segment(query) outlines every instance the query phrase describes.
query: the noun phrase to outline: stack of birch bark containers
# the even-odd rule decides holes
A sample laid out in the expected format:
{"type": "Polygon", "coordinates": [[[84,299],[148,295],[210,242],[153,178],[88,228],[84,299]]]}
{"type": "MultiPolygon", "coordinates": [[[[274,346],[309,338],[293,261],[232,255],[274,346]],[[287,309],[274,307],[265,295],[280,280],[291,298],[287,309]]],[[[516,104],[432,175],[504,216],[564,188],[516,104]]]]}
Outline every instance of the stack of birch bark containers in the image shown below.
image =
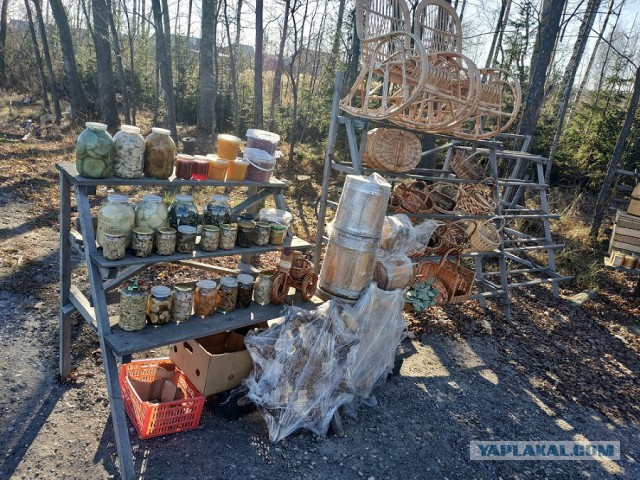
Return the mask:
{"type": "Polygon", "coordinates": [[[640,257],[640,185],[636,186],[631,195],[631,200],[627,212],[620,210],[616,211],[614,226],[610,241],[608,263],[612,266],[616,267],[637,268],[640,257]]]}

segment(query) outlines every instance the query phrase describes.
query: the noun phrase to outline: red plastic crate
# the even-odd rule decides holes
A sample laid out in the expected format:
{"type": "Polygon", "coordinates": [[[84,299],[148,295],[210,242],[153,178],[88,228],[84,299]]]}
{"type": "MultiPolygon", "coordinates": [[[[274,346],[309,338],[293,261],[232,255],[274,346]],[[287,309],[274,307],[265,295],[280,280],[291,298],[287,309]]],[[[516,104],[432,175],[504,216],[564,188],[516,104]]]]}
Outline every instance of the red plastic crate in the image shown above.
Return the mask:
{"type": "Polygon", "coordinates": [[[197,428],[201,417],[205,399],[181,371],[167,358],[134,361],[123,365],[120,370],[119,379],[125,409],[130,419],[134,425],[141,439],[149,438],[197,428]],[[141,381],[153,381],[157,368],[160,364],[167,365],[174,365],[176,371],[180,373],[177,385],[184,395],[182,399],[170,402],[160,403],[153,403],[142,400],[131,384],[129,378],[141,381]]]}

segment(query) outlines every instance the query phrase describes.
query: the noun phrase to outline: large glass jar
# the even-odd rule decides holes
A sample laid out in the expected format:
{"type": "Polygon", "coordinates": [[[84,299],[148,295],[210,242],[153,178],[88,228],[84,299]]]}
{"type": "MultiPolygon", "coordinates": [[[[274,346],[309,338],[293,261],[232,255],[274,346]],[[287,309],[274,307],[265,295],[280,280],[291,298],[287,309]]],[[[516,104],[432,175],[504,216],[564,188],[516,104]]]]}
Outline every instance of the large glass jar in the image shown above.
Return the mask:
{"type": "Polygon", "coordinates": [[[140,128],[135,126],[122,124],[119,132],[114,135],[113,140],[115,146],[114,175],[118,177],[127,178],[137,178],[141,177],[143,173],[145,146],[145,141],[140,132],[140,128]]]}
{"type": "Polygon", "coordinates": [[[197,228],[199,214],[197,208],[193,202],[193,195],[179,194],[175,198],[169,207],[168,212],[168,216],[169,226],[177,229],[180,225],[188,225],[197,228]]]}
{"type": "Polygon", "coordinates": [[[117,194],[108,194],[107,201],[100,209],[98,215],[96,240],[100,246],[104,246],[104,233],[108,230],[116,231],[125,234],[127,248],[131,245],[133,229],[135,225],[135,215],[134,208],[129,204],[126,196],[117,194]]]}
{"type": "Polygon", "coordinates": [[[145,142],[144,174],[149,177],[160,179],[164,179],[168,178],[172,175],[173,171],[176,153],[176,147],[169,130],[154,127],[151,134],[146,137],[145,142]]]}
{"type": "Polygon", "coordinates": [[[231,208],[228,202],[228,197],[223,195],[212,195],[211,201],[206,204],[204,208],[203,219],[203,224],[220,226],[223,224],[229,224],[231,221],[231,208]]]}
{"type": "Polygon", "coordinates": [[[217,299],[216,282],[211,280],[200,280],[196,285],[194,304],[194,311],[195,315],[203,317],[211,315],[216,310],[217,304],[217,299]]]}
{"type": "Polygon", "coordinates": [[[245,274],[240,274],[237,276],[238,286],[237,301],[236,303],[238,307],[243,308],[247,308],[251,305],[252,300],[254,285],[254,279],[251,275],[245,274]]]}
{"type": "Polygon", "coordinates": [[[223,313],[230,313],[235,309],[237,300],[238,290],[238,283],[236,279],[232,277],[223,277],[220,281],[220,286],[218,290],[218,295],[217,310],[223,313]]]}
{"type": "Polygon", "coordinates": [[[140,286],[136,280],[130,284],[122,288],[120,294],[120,313],[118,322],[118,326],[125,331],[135,331],[143,329],[146,325],[146,319],[147,299],[148,295],[147,291],[140,286]]]}
{"type": "Polygon", "coordinates": [[[79,174],[86,177],[93,178],[105,178],[113,175],[114,157],[114,147],[113,140],[110,134],[106,131],[107,125],[101,123],[91,122],[86,122],[86,127],[77,138],[76,147],[76,166],[79,174]]]}
{"type": "Polygon", "coordinates": [[[254,290],[254,300],[257,304],[262,305],[266,305],[270,303],[271,291],[273,283],[273,275],[271,274],[261,273],[255,283],[254,290]]]}
{"type": "Polygon", "coordinates": [[[193,302],[193,288],[188,284],[179,283],[174,286],[174,291],[171,312],[171,320],[177,323],[186,321],[191,317],[193,302]]]}
{"type": "Polygon", "coordinates": [[[171,319],[171,314],[172,292],[170,288],[165,286],[155,286],[151,288],[147,310],[147,318],[150,324],[155,325],[163,325],[168,323],[171,319]]]}
{"type": "Polygon", "coordinates": [[[161,197],[157,195],[144,195],[142,201],[136,206],[135,213],[135,226],[149,228],[155,231],[159,228],[168,225],[168,209],[164,204],[161,197]]]}

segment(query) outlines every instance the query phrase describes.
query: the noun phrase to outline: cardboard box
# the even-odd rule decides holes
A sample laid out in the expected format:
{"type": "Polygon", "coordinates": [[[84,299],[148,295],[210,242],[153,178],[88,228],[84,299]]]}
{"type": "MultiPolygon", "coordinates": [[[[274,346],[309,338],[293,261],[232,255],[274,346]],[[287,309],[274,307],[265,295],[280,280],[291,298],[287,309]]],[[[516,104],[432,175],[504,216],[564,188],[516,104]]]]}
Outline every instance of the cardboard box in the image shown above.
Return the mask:
{"type": "Polygon", "coordinates": [[[249,374],[253,367],[252,361],[244,343],[244,336],[231,332],[224,332],[211,336],[182,342],[171,346],[170,358],[204,396],[215,394],[238,387],[249,374]]]}

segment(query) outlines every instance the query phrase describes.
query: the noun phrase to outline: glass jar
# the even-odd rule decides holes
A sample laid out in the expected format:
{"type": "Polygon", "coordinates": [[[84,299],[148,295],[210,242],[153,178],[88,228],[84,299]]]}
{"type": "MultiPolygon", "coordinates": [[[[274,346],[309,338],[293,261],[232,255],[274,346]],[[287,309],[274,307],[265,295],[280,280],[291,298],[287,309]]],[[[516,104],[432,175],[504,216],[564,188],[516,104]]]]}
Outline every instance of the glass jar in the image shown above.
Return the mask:
{"type": "Polygon", "coordinates": [[[238,159],[229,162],[226,173],[225,182],[241,182],[245,180],[247,174],[248,168],[250,162],[242,159],[238,159]]]}
{"type": "Polygon", "coordinates": [[[230,224],[224,224],[220,226],[220,233],[219,248],[225,250],[230,250],[234,248],[236,240],[237,234],[237,226],[230,224]]]}
{"type": "Polygon", "coordinates": [[[254,286],[254,292],[253,296],[256,303],[260,305],[266,305],[270,303],[271,291],[273,283],[273,274],[261,273],[257,279],[254,286]]]}
{"type": "Polygon", "coordinates": [[[177,240],[177,230],[171,227],[160,227],[156,232],[156,252],[160,255],[166,256],[171,255],[175,252],[177,240]]]}
{"type": "Polygon", "coordinates": [[[217,283],[212,280],[200,280],[196,285],[194,304],[194,314],[201,317],[210,316],[215,312],[217,305],[217,300],[218,294],[216,290],[217,283]]]}
{"type": "Polygon", "coordinates": [[[226,172],[229,162],[229,161],[222,159],[218,158],[217,155],[210,155],[206,155],[209,160],[209,167],[208,176],[209,180],[224,181],[226,176],[226,172]]]}
{"type": "Polygon", "coordinates": [[[193,289],[191,285],[182,283],[179,283],[174,286],[174,290],[171,311],[171,320],[178,323],[186,321],[191,317],[193,304],[193,289]]]}
{"type": "Polygon", "coordinates": [[[180,225],[177,230],[177,251],[180,253],[192,253],[195,249],[197,231],[196,227],[194,227],[187,225],[180,225]]]}
{"type": "Polygon", "coordinates": [[[126,238],[124,233],[114,230],[107,230],[103,232],[103,256],[108,260],[118,260],[124,257],[126,252],[126,238]]]}
{"type": "Polygon", "coordinates": [[[134,208],[129,204],[126,196],[117,194],[108,194],[107,201],[99,210],[98,215],[96,238],[98,245],[104,246],[104,232],[108,230],[113,230],[125,234],[126,241],[125,243],[127,248],[131,245],[133,229],[135,224],[135,215],[134,208]]]}
{"type": "Polygon", "coordinates": [[[171,319],[171,314],[172,292],[170,288],[165,286],[155,286],[151,288],[148,302],[147,313],[147,319],[150,324],[155,325],[163,325],[168,323],[171,319]]]}
{"type": "Polygon", "coordinates": [[[237,277],[238,286],[237,301],[237,306],[241,308],[247,308],[251,305],[252,300],[254,285],[254,279],[252,275],[246,274],[239,274],[237,277]]]}
{"type": "Polygon", "coordinates": [[[172,175],[175,161],[176,151],[176,146],[170,135],[170,130],[154,127],[151,134],[146,137],[145,142],[144,174],[149,177],[159,179],[167,179],[172,175]]]}
{"type": "Polygon", "coordinates": [[[218,297],[217,310],[223,313],[230,313],[235,309],[237,300],[238,290],[238,283],[236,279],[232,277],[223,277],[220,281],[220,286],[218,290],[218,297]]]}
{"type": "Polygon", "coordinates": [[[255,225],[253,221],[245,221],[239,221],[238,223],[236,244],[241,247],[246,248],[251,247],[253,240],[255,225]]]}
{"type": "Polygon", "coordinates": [[[177,229],[180,225],[188,225],[197,228],[198,224],[199,213],[197,208],[193,202],[193,195],[179,194],[175,198],[168,209],[168,216],[169,226],[177,229]]]}
{"type": "Polygon", "coordinates": [[[207,225],[215,225],[219,226],[223,224],[229,224],[231,221],[231,208],[228,202],[228,197],[223,195],[212,195],[211,200],[205,205],[203,215],[203,223],[207,225]]]}
{"type": "Polygon", "coordinates": [[[217,153],[218,157],[224,160],[235,160],[237,157],[239,148],[241,143],[241,139],[235,136],[227,134],[219,134],[217,137],[217,153]]]}
{"type": "Polygon", "coordinates": [[[176,178],[187,180],[191,179],[194,157],[190,155],[184,154],[178,154],[176,160],[175,174],[176,178]]]}
{"type": "Polygon", "coordinates": [[[86,122],[86,128],[79,135],[76,142],[76,167],[80,175],[91,178],[105,178],[113,175],[114,157],[114,144],[111,136],[106,130],[108,125],[95,122],[86,122]]]}
{"type": "Polygon", "coordinates": [[[146,325],[146,313],[148,297],[147,291],[139,286],[138,282],[135,281],[130,284],[122,288],[120,292],[120,302],[119,306],[120,310],[118,325],[122,330],[129,331],[137,331],[143,329],[146,325]]]}
{"type": "Polygon", "coordinates": [[[140,128],[135,126],[123,124],[113,138],[115,150],[114,169],[114,176],[124,178],[140,178],[143,174],[145,146],[145,141],[140,132],[140,128]]]}
{"type": "Polygon", "coordinates": [[[164,227],[168,225],[168,210],[161,197],[157,195],[144,195],[142,201],[135,207],[135,226],[149,228],[155,231],[160,227],[164,227]]]}
{"type": "Polygon", "coordinates": [[[192,179],[202,181],[207,180],[208,176],[209,165],[209,161],[206,156],[196,155],[194,158],[192,173],[192,179]]]}
{"type": "Polygon", "coordinates": [[[150,255],[153,251],[153,240],[154,232],[152,229],[144,227],[133,228],[133,232],[132,249],[135,256],[140,257],[146,257],[150,255]]]}
{"type": "Polygon", "coordinates": [[[287,227],[284,225],[275,223],[277,224],[271,224],[270,236],[269,243],[273,245],[281,245],[284,243],[284,239],[286,234],[287,227]]]}
{"type": "Polygon", "coordinates": [[[217,250],[219,244],[220,236],[220,227],[213,225],[204,225],[202,230],[200,242],[200,247],[203,251],[208,252],[212,252],[217,250]]]}
{"type": "Polygon", "coordinates": [[[263,246],[269,243],[271,228],[271,224],[264,222],[256,222],[255,227],[253,239],[253,243],[259,246],[263,246]]]}

